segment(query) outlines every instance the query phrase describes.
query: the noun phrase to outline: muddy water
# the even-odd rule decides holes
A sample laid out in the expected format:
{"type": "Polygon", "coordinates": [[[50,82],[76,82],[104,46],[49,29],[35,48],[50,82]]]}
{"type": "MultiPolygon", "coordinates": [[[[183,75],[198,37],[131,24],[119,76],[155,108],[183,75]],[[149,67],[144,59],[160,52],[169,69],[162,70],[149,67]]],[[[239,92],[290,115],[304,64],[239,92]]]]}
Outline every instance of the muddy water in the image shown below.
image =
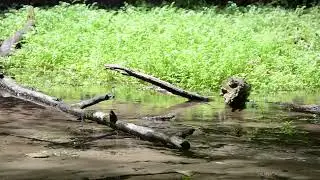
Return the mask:
{"type": "MultiPolygon", "coordinates": [[[[0,179],[240,179],[320,179],[320,117],[307,114],[281,111],[266,101],[272,101],[280,98],[274,97],[248,104],[248,108],[240,112],[233,112],[224,106],[220,98],[213,102],[207,103],[187,103],[182,99],[167,95],[149,94],[138,95],[129,93],[113,100],[95,106],[90,108],[105,111],[114,110],[120,119],[132,122],[171,134],[189,127],[196,128],[195,133],[188,138],[192,147],[190,151],[183,152],[171,149],[138,139],[88,121],[82,123],[73,118],[53,109],[17,99],[0,97],[0,179]],[[141,120],[142,116],[165,115],[174,113],[177,117],[170,121],[155,121],[141,120]]],[[[316,96],[300,97],[292,95],[281,99],[301,103],[313,103],[320,104],[320,98],[316,96]]],[[[84,99],[92,95],[80,92],[79,98],[84,99]]],[[[70,96],[53,92],[57,96],[64,98],[70,96]]],[[[77,99],[68,99],[71,104],[77,99]]]]}

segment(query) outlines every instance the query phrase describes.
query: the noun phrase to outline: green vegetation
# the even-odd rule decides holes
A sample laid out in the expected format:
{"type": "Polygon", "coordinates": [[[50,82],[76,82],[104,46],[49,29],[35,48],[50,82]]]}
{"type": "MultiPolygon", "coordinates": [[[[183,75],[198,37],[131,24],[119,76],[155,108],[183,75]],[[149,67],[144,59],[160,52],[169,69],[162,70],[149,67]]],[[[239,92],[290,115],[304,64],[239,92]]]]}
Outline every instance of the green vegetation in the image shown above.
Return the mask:
{"type": "MultiPolygon", "coordinates": [[[[18,81],[43,89],[47,89],[59,86],[81,86],[85,87],[96,86],[128,85],[137,84],[138,81],[104,69],[103,65],[107,63],[116,63],[148,73],[187,89],[198,91],[203,93],[216,92],[223,80],[230,76],[234,75],[246,78],[253,86],[254,91],[274,92],[279,91],[316,90],[320,88],[320,8],[288,10],[277,8],[252,6],[245,8],[240,8],[233,4],[222,10],[213,7],[194,10],[181,9],[169,6],[151,8],[126,6],[119,10],[98,9],[81,5],[72,5],[62,4],[56,7],[45,9],[36,9],[37,26],[35,33],[28,34],[22,49],[17,50],[13,56],[4,58],[6,72],[15,76],[18,81]]],[[[0,17],[0,39],[4,39],[22,26],[25,21],[26,11],[25,8],[18,10],[13,10],[0,17]]]]}
{"type": "Polygon", "coordinates": [[[295,128],[297,127],[294,126],[292,121],[285,121],[280,128],[282,133],[287,135],[292,136],[296,133],[297,133],[295,128]]]}

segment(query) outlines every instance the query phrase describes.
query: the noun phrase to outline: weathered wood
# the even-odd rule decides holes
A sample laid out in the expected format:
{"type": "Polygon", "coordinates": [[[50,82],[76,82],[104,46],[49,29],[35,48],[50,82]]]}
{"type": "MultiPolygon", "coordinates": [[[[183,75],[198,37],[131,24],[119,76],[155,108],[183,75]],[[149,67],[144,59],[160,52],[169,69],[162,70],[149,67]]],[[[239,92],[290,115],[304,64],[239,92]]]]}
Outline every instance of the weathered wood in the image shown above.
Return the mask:
{"type": "Polygon", "coordinates": [[[175,136],[170,136],[163,134],[165,133],[158,132],[150,128],[136,125],[132,123],[128,123],[123,121],[117,120],[116,115],[112,112],[109,114],[97,111],[85,110],[74,108],[66,104],[62,101],[56,98],[47,95],[19,85],[9,78],[3,77],[0,80],[0,89],[4,90],[12,95],[17,97],[44,105],[54,107],[66,113],[73,115],[77,117],[91,120],[96,122],[96,123],[105,125],[117,130],[119,130],[152,142],[160,142],[171,147],[186,150],[190,148],[190,143],[182,138],[175,136]]]}
{"type": "Polygon", "coordinates": [[[100,102],[108,100],[114,97],[112,94],[104,94],[106,95],[102,95],[96,96],[90,99],[84,100],[78,103],[72,105],[72,107],[80,107],[78,108],[83,109],[96,104],[100,103],[100,102]]]}
{"type": "Polygon", "coordinates": [[[32,30],[35,25],[35,18],[33,6],[28,9],[28,12],[27,21],[23,28],[15,32],[14,35],[3,41],[0,47],[0,56],[6,56],[10,55],[15,48],[18,43],[22,40],[24,35],[31,30],[32,30]]]}
{"type": "Polygon", "coordinates": [[[118,65],[114,64],[107,64],[105,65],[106,69],[114,70],[119,72],[124,75],[131,76],[147,82],[160,87],[172,93],[173,94],[186,98],[192,101],[208,101],[211,100],[207,97],[199,95],[198,94],[189,92],[175,86],[167,82],[154,77],[146,74],[129,69],[125,67],[122,67],[118,65]]]}
{"type": "Polygon", "coordinates": [[[301,105],[292,103],[288,103],[278,102],[279,103],[274,103],[272,104],[279,105],[282,109],[286,109],[290,111],[297,112],[308,113],[320,115],[320,105],[301,105]]]}
{"type": "Polygon", "coordinates": [[[224,82],[221,88],[221,93],[220,95],[224,97],[225,104],[229,105],[232,109],[232,111],[234,111],[238,109],[240,110],[244,109],[247,101],[250,94],[251,86],[244,80],[245,79],[232,77],[230,78],[224,82]]]}

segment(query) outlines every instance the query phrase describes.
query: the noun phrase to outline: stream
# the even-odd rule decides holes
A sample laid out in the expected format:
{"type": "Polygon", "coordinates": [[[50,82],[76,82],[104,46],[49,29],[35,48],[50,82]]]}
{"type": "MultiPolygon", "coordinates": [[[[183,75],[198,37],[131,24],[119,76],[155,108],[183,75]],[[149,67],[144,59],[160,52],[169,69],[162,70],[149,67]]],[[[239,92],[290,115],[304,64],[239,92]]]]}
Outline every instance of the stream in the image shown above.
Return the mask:
{"type": "MultiPolygon", "coordinates": [[[[137,138],[88,121],[81,122],[52,108],[42,106],[11,97],[0,97],[0,179],[169,179],[307,179],[320,179],[320,117],[315,115],[284,111],[279,109],[270,102],[281,101],[311,104],[320,104],[320,97],[316,95],[310,95],[300,96],[296,94],[266,97],[252,96],[256,101],[249,102],[245,110],[233,112],[223,104],[222,98],[217,96],[213,102],[206,103],[188,102],[181,98],[168,95],[164,95],[153,92],[146,93],[139,91],[123,93],[114,99],[99,104],[88,108],[106,112],[112,110],[118,115],[118,119],[149,127],[168,134],[173,134],[191,127],[196,129],[193,135],[187,137],[192,147],[189,151],[180,151],[142,140],[137,138]],[[174,114],[175,118],[169,121],[146,120],[141,118],[148,116],[166,115],[174,114]]],[[[74,103],[81,99],[92,97],[95,93],[52,90],[51,94],[61,98],[70,103],[74,103]]]]}

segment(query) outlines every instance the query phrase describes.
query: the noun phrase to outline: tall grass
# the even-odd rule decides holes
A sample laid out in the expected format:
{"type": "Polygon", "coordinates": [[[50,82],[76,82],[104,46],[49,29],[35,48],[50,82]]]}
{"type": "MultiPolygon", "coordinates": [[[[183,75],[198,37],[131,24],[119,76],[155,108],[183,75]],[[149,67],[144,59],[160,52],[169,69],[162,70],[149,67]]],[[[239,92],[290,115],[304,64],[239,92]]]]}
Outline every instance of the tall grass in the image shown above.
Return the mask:
{"type": "MultiPolygon", "coordinates": [[[[241,9],[232,4],[222,11],[213,7],[194,10],[181,9],[169,6],[149,8],[126,6],[119,10],[108,10],[91,8],[83,5],[72,5],[63,4],[49,9],[36,9],[37,26],[35,33],[28,34],[22,49],[18,50],[12,57],[4,58],[7,62],[5,66],[7,73],[12,74],[21,82],[41,88],[49,88],[53,86],[104,86],[110,84],[127,85],[138,81],[104,70],[104,63],[116,63],[148,73],[185,88],[198,91],[207,92],[216,91],[224,79],[234,75],[246,78],[253,86],[254,90],[268,92],[306,90],[318,90],[320,86],[320,8],[286,10],[279,8],[258,7],[254,6],[241,9]]],[[[7,13],[0,20],[0,38],[4,38],[24,24],[26,13],[25,8],[7,13]]]]}

